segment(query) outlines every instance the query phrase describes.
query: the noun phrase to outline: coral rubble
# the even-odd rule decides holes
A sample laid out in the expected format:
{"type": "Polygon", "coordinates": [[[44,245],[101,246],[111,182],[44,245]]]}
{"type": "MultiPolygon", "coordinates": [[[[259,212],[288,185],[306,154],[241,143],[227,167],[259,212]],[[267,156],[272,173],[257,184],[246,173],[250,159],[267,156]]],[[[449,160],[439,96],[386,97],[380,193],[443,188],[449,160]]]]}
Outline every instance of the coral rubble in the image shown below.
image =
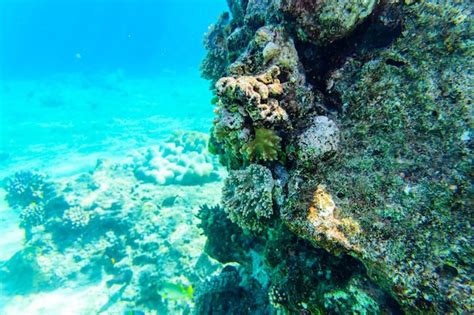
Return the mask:
{"type": "MultiPolygon", "coordinates": [[[[336,1],[270,0],[262,1],[228,0],[231,15],[223,14],[204,39],[208,52],[202,67],[204,77],[212,81],[216,98],[215,119],[211,134],[210,149],[231,172],[224,186],[222,205],[230,220],[225,221],[234,233],[241,228],[240,236],[218,238],[212,233],[222,233],[226,227],[204,229],[209,238],[205,249],[226,263],[232,258],[243,266],[249,276],[259,280],[261,290],[268,290],[270,304],[291,313],[464,313],[472,313],[472,208],[472,107],[473,5],[467,1],[336,1]],[[319,278],[306,270],[311,258],[324,270],[339,277],[325,279],[325,286],[321,287],[319,278]],[[355,266],[353,272],[340,272],[331,260],[355,266]],[[262,176],[252,175],[259,167],[274,184],[265,184],[262,176]],[[226,246],[228,252],[223,256],[219,246],[226,246]],[[231,241],[240,238],[241,245],[231,241]],[[263,262],[256,271],[257,261],[263,262]]],[[[203,227],[213,215],[201,216],[203,227]]]]}

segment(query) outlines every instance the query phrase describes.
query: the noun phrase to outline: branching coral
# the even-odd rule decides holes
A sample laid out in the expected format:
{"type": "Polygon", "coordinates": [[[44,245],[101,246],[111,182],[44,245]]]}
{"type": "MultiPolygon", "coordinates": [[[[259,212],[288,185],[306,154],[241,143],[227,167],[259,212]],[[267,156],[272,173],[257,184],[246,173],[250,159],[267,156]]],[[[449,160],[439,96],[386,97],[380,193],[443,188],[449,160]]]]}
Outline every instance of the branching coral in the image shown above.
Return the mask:
{"type": "Polygon", "coordinates": [[[32,227],[43,224],[45,220],[45,212],[44,208],[41,204],[31,203],[31,204],[24,208],[20,214],[20,226],[26,229],[30,229],[32,227]]]}
{"type": "Polygon", "coordinates": [[[54,188],[52,184],[47,181],[47,177],[41,173],[29,171],[20,171],[5,179],[5,190],[7,191],[6,200],[13,207],[26,207],[32,203],[38,204],[48,200],[54,196],[54,188]]]}
{"type": "Polygon", "coordinates": [[[225,185],[223,190],[222,203],[231,220],[236,223],[242,228],[254,231],[262,231],[273,214],[273,207],[272,194],[274,186],[274,182],[270,170],[263,166],[255,164],[253,164],[242,170],[232,171],[225,181],[225,185]]]}
{"type": "Polygon", "coordinates": [[[90,216],[89,212],[78,206],[74,206],[64,211],[63,218],[63,220],[64,224],[74,230],[79,230],[84,228],[88,225],[90,220],[90,216]]]}

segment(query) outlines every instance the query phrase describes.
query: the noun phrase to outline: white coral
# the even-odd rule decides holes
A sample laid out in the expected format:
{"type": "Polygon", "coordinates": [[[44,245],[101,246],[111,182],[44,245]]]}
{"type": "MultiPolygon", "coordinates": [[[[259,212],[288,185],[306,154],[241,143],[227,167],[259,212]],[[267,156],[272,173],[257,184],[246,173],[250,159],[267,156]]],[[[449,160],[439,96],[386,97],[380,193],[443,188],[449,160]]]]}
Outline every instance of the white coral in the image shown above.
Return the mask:
{"type": "Polygon", "coordinates": [[[337,150],[340,141],[339,130],[335,123],[325,116],[318,116],[313,119],[311,126],[298,137],[298,145],[299,149],[298,158],[304,162],[308,161],[313,162],[324,156],[337,150]]]}

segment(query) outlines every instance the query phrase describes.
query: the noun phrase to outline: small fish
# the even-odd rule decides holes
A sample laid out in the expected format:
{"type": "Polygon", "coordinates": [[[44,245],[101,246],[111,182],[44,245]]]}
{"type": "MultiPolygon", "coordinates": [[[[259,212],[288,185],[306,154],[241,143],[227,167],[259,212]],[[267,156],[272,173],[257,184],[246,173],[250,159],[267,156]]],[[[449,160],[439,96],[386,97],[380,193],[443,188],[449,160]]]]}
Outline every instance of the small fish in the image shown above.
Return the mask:
{"type": "Polygon", "coordinates": [[[170,196],[165,198],[162,202],[161,206],[164,207],[172,207],[175,203],[179,196],[175,195],[174,196],[170,196]]]}
{"type": "Polygon", "coordinates": [[[116,262],[116,259],[115,258],[111,258],[112,265],[113,264],[117,263],[116,262]]]}
{"type": "Polygon", "coordinates": [[[158,292],[164,299],[175,300],[192,300],[193,298],[194,289],[193,289],[192,285],[186,286],[169,282],[163,282],[158,292]]]}

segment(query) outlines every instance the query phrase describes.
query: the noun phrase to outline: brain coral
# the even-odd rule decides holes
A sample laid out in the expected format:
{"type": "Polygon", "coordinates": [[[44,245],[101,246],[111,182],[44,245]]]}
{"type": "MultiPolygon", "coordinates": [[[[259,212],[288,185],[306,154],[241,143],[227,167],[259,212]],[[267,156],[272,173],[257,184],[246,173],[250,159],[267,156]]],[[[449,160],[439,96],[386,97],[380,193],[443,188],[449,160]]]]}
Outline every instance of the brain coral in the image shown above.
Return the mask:
{"type": "Polygon", "coordinates": [[[232,171],[225,181],[225,186],[223,190],[222,202],[225,210],[228,214],[229,218],[243,228],[254,231],[261,231],[265,227],[266,223],[273,214],[273,208],[272,193],[274,186],[274,181],[270,170],[264,166],[253,164],[242,170],[232,171]]]}

